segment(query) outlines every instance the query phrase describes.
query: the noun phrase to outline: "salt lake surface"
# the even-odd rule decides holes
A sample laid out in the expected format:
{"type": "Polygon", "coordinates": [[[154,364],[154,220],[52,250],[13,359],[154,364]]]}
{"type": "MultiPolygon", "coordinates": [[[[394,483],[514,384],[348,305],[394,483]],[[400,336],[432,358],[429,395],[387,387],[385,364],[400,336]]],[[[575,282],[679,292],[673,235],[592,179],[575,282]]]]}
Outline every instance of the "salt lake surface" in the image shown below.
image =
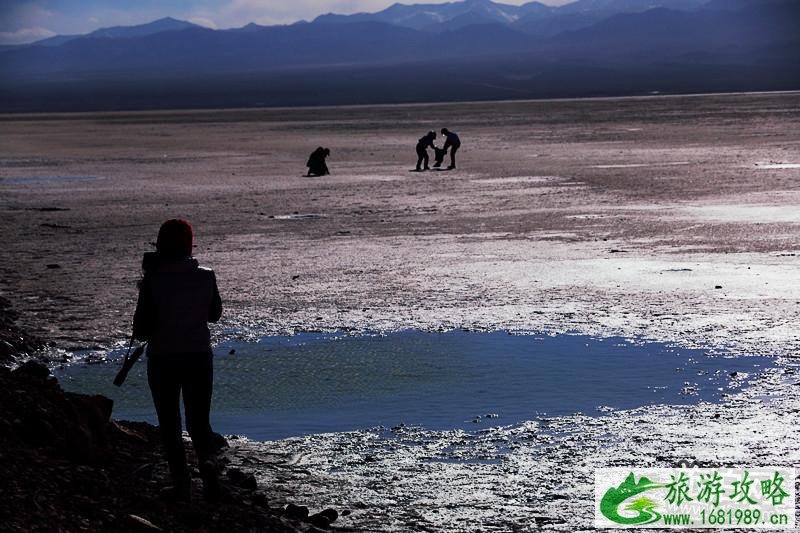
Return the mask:
{"type": "MultiPolygon", "coordinates": [[[[773,366],[770,357],[731,357],[656,343],[572,335],[549,336],[457,331],[442,333],[406,331],[382,335],[303,334],[287,337],[265,337],[258,342],[226,341],[215,348],[215,384],[212,425],[219,433],[244,435],[255,440],[271,440],[294,436],[405,424],[436,430],[473,429],[513,424],[542,417],[581,413],[600,416],[610,409],[624,409],[656,404],[693,404],[702,400],[717,401],[766,367],[773,366]]],[[[154,412],[146,383],[145,364],[138,363],[121,389],[110,384],[120,364],[116,360],[106,363],[68,365],[54,372],[66,390],[103,394],[115,400],[114,418],[155,421],[154,412]]]]}

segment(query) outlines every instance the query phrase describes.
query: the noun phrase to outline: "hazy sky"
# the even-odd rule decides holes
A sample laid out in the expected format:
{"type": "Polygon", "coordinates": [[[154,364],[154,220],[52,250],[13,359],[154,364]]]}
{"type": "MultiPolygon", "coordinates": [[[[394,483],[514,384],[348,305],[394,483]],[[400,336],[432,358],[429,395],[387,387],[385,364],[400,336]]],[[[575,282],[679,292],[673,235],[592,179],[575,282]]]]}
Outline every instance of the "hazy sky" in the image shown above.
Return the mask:
{"type": "MultiPolygon", "coordinates": [[[[303,19],[310,20],[320,14],[330,12],[340,13],[369,12],[378,11],[392,4],[393,0],[139,0],[0,0],[0,44],[13,44],[33,41],[56,34],[74,34],[85,33],[101,27],[139,24],[163,17],[170,16],[214,28],[238,27],[251,22],[267,25],[293,22],[303,19]]],[[[405,0],[401,3],[442,3],[446,0],[405,0]]],[[[568,0],[540,0],[544,3],[555,5],[567,3],[568,0]]],[[[503,3],[520,5],[528,0],[503,0],[503,3]]]]}

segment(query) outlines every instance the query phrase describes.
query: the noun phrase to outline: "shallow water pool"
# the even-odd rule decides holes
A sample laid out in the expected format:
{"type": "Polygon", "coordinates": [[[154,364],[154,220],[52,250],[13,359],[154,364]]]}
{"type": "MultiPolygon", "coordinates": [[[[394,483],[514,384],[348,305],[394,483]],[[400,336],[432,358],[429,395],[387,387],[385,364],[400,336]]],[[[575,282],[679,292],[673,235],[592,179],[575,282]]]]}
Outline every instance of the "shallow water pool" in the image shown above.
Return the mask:
{"type": "MultiPolygon", "coordinates": [[[[267,337],[257,342],[228,341],[215,348],[215,386],[212,424],[217,432],[267,440],[309,434],[404,424],[436,429],[475,429],[579,412],[599,416],[610,408],[622,409],[662,403],[689,404],[702,400],[715,401],[744,384],[754,374],[773,364],[768,357],[725,357],[696,350],[680,349],[660,343],[638,343],[619,338],[600,339],[573,335],[545,336],[455,331],[444,333],[408,331],[383,335],[303,334],[290,337],[267,337]]],[[[143,363],[138,363],[121,389],[110,384],[120,364],[115,361],[101,364],[73,364],[55,371],[66,390],[103,394],[115,400],[114,418],[155,421],[143,363]]]]}

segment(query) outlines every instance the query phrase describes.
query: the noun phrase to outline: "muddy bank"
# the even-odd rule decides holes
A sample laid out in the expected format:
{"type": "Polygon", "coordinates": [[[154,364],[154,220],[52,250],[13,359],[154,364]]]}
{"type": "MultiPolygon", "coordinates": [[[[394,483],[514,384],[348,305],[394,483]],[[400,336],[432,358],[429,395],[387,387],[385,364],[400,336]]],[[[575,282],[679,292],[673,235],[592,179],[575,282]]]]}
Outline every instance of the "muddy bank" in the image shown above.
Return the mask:
{"type": "MultiPolygon", "coordinates": [[[[314,525],[327,529],[338,513],[331,510],[309,517],[308,509],[295,506],[287,507],[260,486],[247,468],[225,467],[223,477],[227,494],[219,504],[204,504],[199,479],[194,479],[191,503],[171,503],[159,493],[169,482],[168,470],[162,456],[157,428],[145,423],[115,421],[111,419],[113,401],[101,396],[65,393],[43,364],[29,360],[12,370],[8,365],[18,362],[44,343],[28,337],[15,323],[16,315],[11,311],[7,300],[0,309],[0,336],[7,342],[4,363],[0,368],[0,478],[3,482],[0,522],[2,531],[265,531],[287,532],[320,530],[314,525]]],[[[228,464],[225,441],[219,443],[221,464],[228,464]]]]}
{"type": "Polygon", "coordinates": [[[43,341],[20,328],[17,322],[20,314],[14,310],[9,300],[0,295],[0,366],[9,366],[21,360],[44,350],[46,346],[43,341]]]}

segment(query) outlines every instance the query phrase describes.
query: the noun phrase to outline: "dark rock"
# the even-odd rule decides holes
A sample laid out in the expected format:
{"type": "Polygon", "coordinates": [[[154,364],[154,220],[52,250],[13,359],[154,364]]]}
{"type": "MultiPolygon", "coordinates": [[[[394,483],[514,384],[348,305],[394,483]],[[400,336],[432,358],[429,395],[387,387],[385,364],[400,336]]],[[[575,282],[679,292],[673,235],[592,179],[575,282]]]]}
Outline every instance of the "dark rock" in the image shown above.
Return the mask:
{"type": "Polygon", "coordinates": [[[300,506],[290,503],[289,503],[284,510],[284,514],[291,519],[302,520],[306,520],[309,515],[309,511],[308,507],[304,506],[300,506]]]}
{"type": "Polygon", "coordinates": [[[307,522],[316,527],[322,529],[326,529],[330,528],[331,523],[327,516],[318,513],[310,516],[307,520],[307,522]]]}
{"type": "Polygon", "coordinates": [[[68,421],[65,427],[64,442],[65,452],[77,459],[84,461],[94,461],[104,454],[111,453],[107,446],[106,436],[114,401],[100,395],[88,396],[79,394],[65,393],[65,397],[72,407],[68,421]]]}
{"type": "Polygon", "coordinates": [[[329,524],[335,522],[339,516],[338,512],[335,509],[329,508],[313,515],[309,519],[309,521],[315,517],[322,517],[327,520],[329,524]]]}
{"type": "Polygon", "coordinates": [[[149,479],[152,477],[155,465],[151,463],[145,463],[133,469],[132,476],[139,477],[145,479],[149,479]]]}
{"type": "Polygon", "coordinates": [[[260,506],[265,507],[269,507],[269,499],[267,495],[263,492],[257,491],[252,494],[252,500],[254,504],[260,506]]]}
{"type": "Polygon", "coordinates": [[[257,490],[258,487],[257,482],[253,474],[246,473],[236,468],[231,468],[227,470],[226,474],[229,480],[235,485],[242,488],[253,491],[257,490]]]}
{"type": "Polygon", "coordinates": [[[724,288],[720,285],[717,285],[713,288],[717,289],[721,289],[724,288]]]}
{"type": "Polygon", "coordinates": [[[35,444],[52,442],[58,440],[58,434],[51,424],[45,418],[33,417],[27,417],[22,423],[22,435],[25,440],[30,443],[35,444]]]}
{"type": "Polygon", "coordinates": [[[27,361],[19,367],[13,372],[16,375],[24,375],[33,378],[43,380],[47,378],[50,374],[49,368],[44,364],[37,361],[27,361]]]}
{"type": "Polygon", "coordinates": [[[17,355],[17,350],[9,343],[3,340],[0,340],[0,359],[4,360],[9,359],[17,355]]]}

